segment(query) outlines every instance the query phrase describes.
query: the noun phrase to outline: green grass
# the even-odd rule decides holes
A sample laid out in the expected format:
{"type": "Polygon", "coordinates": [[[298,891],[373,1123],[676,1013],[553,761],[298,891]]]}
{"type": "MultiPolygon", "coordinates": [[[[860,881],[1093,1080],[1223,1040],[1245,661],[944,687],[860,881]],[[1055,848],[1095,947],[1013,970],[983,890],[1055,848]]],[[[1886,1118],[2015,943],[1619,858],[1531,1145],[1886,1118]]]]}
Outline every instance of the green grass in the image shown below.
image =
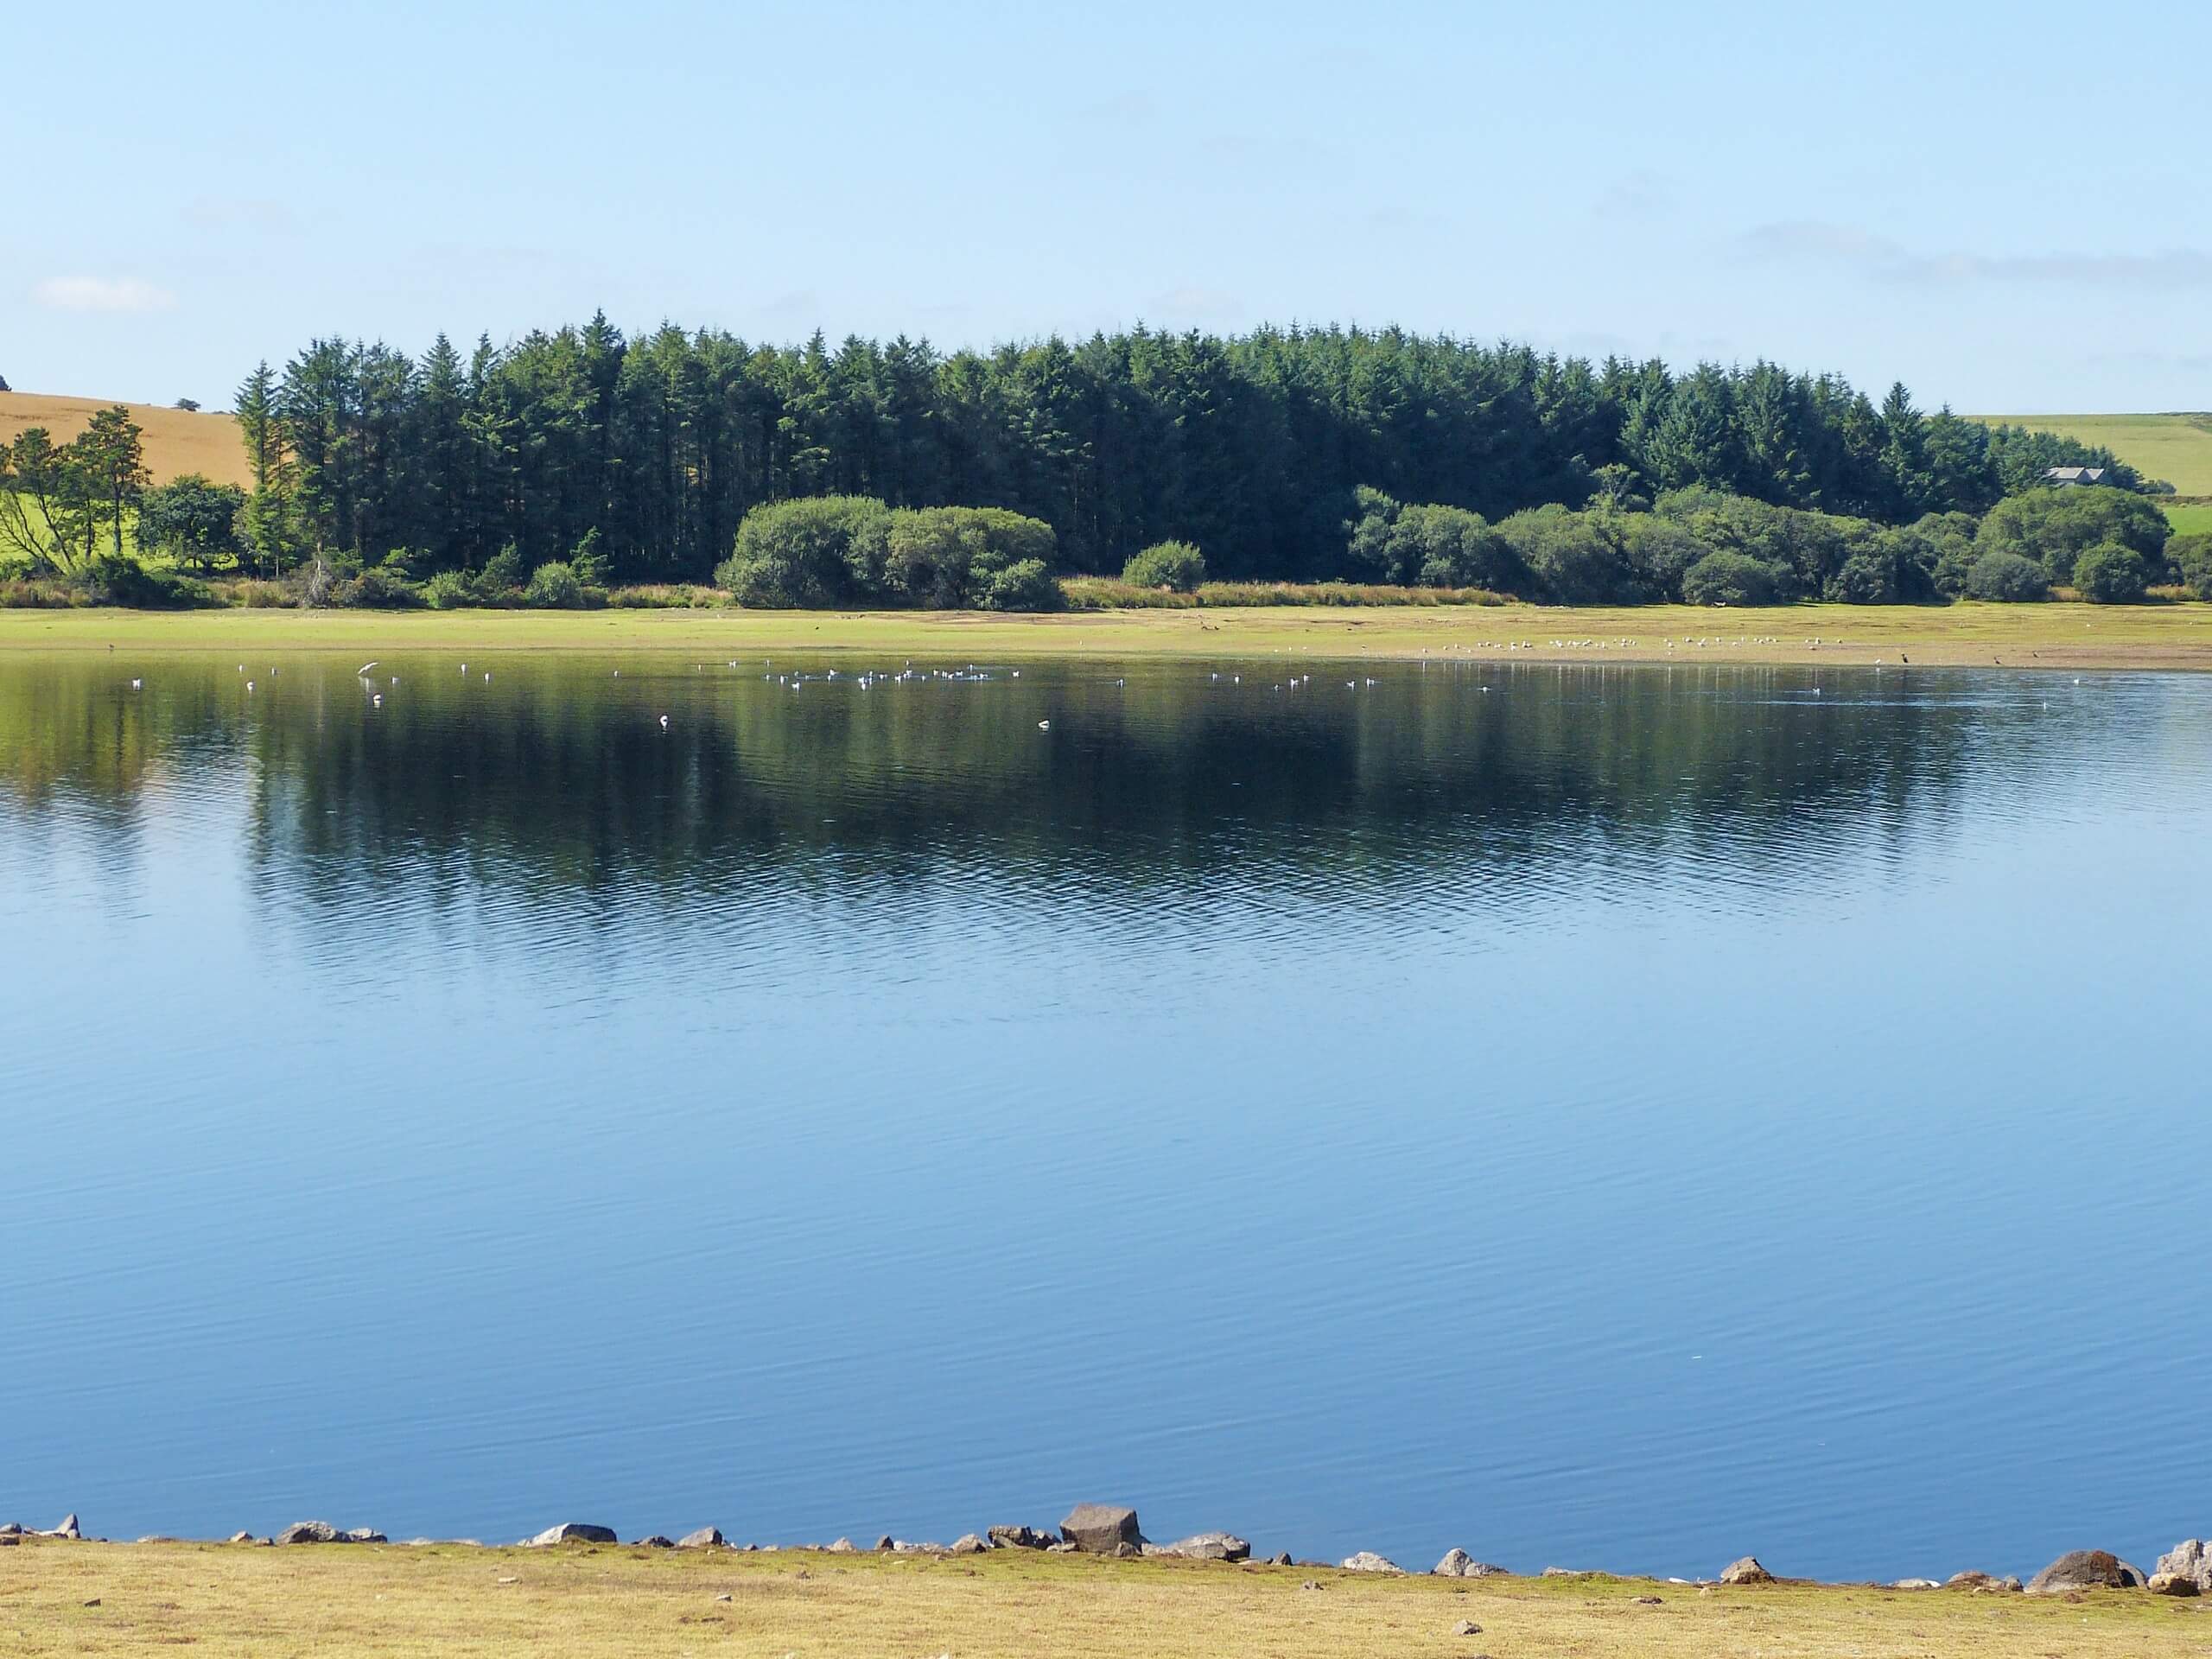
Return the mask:
{"type": "Polygon", "coordinates": [[[2212,502],[2169,504],[2164,508],[2176,533],[2212,533],[2212,502]]]}
{"type": "Polygon", "coordinates": [[[1014,1549],[973,1558],[599,1548],[490,1549],[459,1547],[31,1543],[0,1551],[0,1651],[109,1659],[188,1649],[203,1659],[343,1655],[348,1659],[511,1658],[553,1653],[581,1659],[676,1659],[676,1656],[960,1656],[960,1659],[1097,1655],[1198,1659],[1249,1654],[1276,1659],[1838,1659],[1910,1655],[1923,1659],[2153,1659],[2204,1652],[2212,1637],[2212,1606],[2136,1592],[2101,1592],[2078,1599],[1791,1584],[1720,1589],[1598,1575],[1459,1580],[1156,1560],[1116,1561],[1014,1549]]]}
{"type": "Polygon", "coordinates": [[[767,612],[735,609],[405,612],[221,609],[165,614],[112,610],[0,610],[0,652],[193,651],[241,654],[275,651],[535,651],[686,653],[702,660],[781,653],[838,655],[883,662],[1046,658],[1417,658],[1425,654],[1517,663],[1731,662],[1952,664],[2061,667],[2212,669],[2212,605],[2193,602],[2107,607],[2056,602],[2019,606],[1859,607],[1820,604],[1760,609],[1542,607],[1524,605],[1346,609],[1287,607],[1072,612],[1047,616],[942,612],[767,612]]]}
{"type": "Polygon", "coordinates": [[[1986,422],[2048,430],[2105,448],[2145,476],[2167,480],[2183,496],[2212,495],[2212,413],[2168,413],[2163,414],[2088,415],[2042,414],[1975,416],[1986,422]]]}

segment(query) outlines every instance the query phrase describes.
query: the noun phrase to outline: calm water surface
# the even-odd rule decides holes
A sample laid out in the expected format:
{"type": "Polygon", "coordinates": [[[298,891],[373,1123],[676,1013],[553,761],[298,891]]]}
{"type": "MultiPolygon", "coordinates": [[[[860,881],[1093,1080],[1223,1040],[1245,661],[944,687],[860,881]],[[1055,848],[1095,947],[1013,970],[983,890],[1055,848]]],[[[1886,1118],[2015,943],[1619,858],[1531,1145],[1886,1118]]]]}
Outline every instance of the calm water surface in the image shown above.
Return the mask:
{"type": "Polygon", "coordinates": [[[2075,1545],[2149,1556],[2207,1524],[2212,1163],[2203,1148],[2212,683],[2183,677],[1392,665],[1282,683],[1286,662],[1007,670],[963,681],[779,683],[794,664],[407,657],[359,681],[346,660],[0,660],[0,1519],[207,1535],[304,1518],[501,1541],[560,1519],[788,1541],[1052,1521],[1076,1498],[1134,1501],[1156,1538],[1217,1525],[1302,1555],[1373,1548],[1421,1567],[1455,1543],[1498,1561],[1708,1574],[1747,1549],[1779,1571],[1836,1576],[2029,1569],[2075,1545]]]}

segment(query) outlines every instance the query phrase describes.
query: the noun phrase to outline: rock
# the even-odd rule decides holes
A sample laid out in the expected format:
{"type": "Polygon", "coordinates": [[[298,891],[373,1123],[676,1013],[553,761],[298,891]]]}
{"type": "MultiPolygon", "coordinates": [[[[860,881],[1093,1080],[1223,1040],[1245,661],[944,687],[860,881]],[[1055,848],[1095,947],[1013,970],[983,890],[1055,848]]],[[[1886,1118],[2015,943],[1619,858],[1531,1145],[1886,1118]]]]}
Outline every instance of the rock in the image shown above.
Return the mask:
{"type": "Polygon", "coordinates": [[[1135,1548],[1142,1542],[1135,1510],[1124,1507],[1088,1503],[1077,1505],[1060,1524],[1064,1541],[1087,1553],[1115,1554],[1122,1545],[1135,1548]]]}
{"type": "Polygon", "coordinates": [[[1166,1547],[1163,1554],[1184,1559],[1237,1562],[1250,1559],[1251,1548],[1249,1541],[1225,1532],[1211,1531],[1192,1535],[1166,1547]]]}
{"type": "Polygon", "coordinates": [[[18,1533],[0,1533],[0,1547],[20,1547],[22,1535],[18,1533]]]}
{"type": "Polygon", "coordinates": [[[1344,1559],[1339,1565],[1343,1570],[1352,1572],[1402,1575],[1404,1570],[1386,1558],[1374,1552],[1362,1551],[1344,1559]]]}
{"type": "Polygon", "coordinates": [[[1482,1633],[1482,1626],[1470,1620],[1461,1620],[1453,1626],[1451,1633],[1455,1637],[1471,1637],[1482,1633]]]}
{"type": "Polygon", "coordinates": [[[724,1536],[716,1527],[709,1526],[689,1533],[677,1541],[677,1547],[683,1548],[701,1548],[722,1547],[725,1542],[724,1536]]]}
{"type": "Polygon", "coordinates": [[[721,1592],[715,1596],[715,1601],[726,1603],[733,1601],[733,1595],[729,1592],[721,1592]]]}
{"type": "Polygon", "coordinates": [[[1924,1578],[1905,1578],[1892,1582],[1890,1587],[1893,1589],[1909,1591],[1936,1589],[1942,1587],[1937,1581],[1924,1578]]]}
{"type": "Polygon", "coordinates": [[[1026,1525],[988,1527],[986,1535],[994,1547],[1040,1549],[1049,1548],[1054,1540],[1049,1533],[1039,1532],[1026,1525]]]}
{"type": "Polygon", "coordinates": [[[2212,1595],[2212,1543],[2190,1538],[2159,1557],[2153,1570],[2153,1577],[2165,1575],[2190,1580],[2200,1593],[2212,1595]]]}
{"type": "Polygon", "coordinates": [[[351,1529],[341,1534],[339,1541],[367,1544],[382,1544],[389,1541],[385,1535],[371,1529],[363,1528],[351,1529]]]}
{"type": "Polygon", "coordinates": [[[1977,1593],[2018,1592],[2022,1589],[2021,1581],[2016,1577],[1999,1578],[1977,1570],[1967,1570],[1955,1574],[1944,1583],[1947,1589],[1971,1591],[1977,1593]]]}
{"type": "Polygon", "coordinates": [[[897,1541],[888,1535],[882,1535],[878,1536],[873,1547],[876,1552],[893,1552],[897,1548],[897,1541]]]}
{"type": "Polygon", "coordinates": [[[82,1535],[78,1516],[73,1512],[66,1516],[57,1527],[41,1535],[48,1537],[76,1540],[81,1539],[82,1535]]]}
{"type": "Polygon", "coordinates": [[[840,1536],[826,1548],[827,1553],[857,1553],[857,1547],[849,1537],[840,1536]]]}
{"type": "Polygon", "coordinates": [[[1116,1559],[1128,1559],[1140,1557],[1144,1554],[1145,1547],[1141,1542],[1134,1543],[1125,1541],[1118,1544],[1109,1553],[1116,1559]]]}
{"type": "Polygon", "coordinates": [[[1663,1605],[1662,1599],[1660,1596],[1646,1594],[1630,1598],[1633,1605],[1663,1605]]]}
{"type": "Polygon", "coordinates": [[[1294,1564],[1288,1552],[1283,1551],[1268,1559],[1266,1564],[1276,1567],[1289,1567],[1294,1564]]]}
{"type": "Polygon", "coordinates": [[[673,1540],[661,1535],[652,1535],[636,1541],[634,1547],[653,1548],[672,1548],[676,1547],[673,1540]]]}
{"type": "Polygon", "coordinates": [[[249,1545],[254,1542],[254,1536],[251,1532],[240,1530],[229,1536],[227,1542],[235,1545],[249,1545]]]}
{"type": "Polygon", "coordinates": [[[0,1525],[0,1536],[19,1537],[23,1535],[25,1529],[21,1523],[12,1522],[0,1525]]]}
{"type": "Polygon", "coordinates": [[[1462,1549],[1455,1548],[1448,1552],[1432,1570],[1432,1575],[1467,1578],[1483,1578],[1491,1576],[1510,1575],[1503,1567],[1471,1558],[1462,1549]]]}
{"type": "Polygon", "coordinates": [[[2142,1588],[2149,1575],[2105,1550],[2078,1550],[2068,1552],[2049,1565],[2026,1584],[2027,1594],[2060,1594],[2069,1591],[2095,1587],[2142,1588]]]}
{"type": "Polygon", "coordinates": [[[1548,1566],[1542,1569],[1541,1576],[1547,1578],[1557,1578],[1582,1576],[1578,1571],[1556,1566],[1548,1566]]]}
{"type": "Polygon", "coordinates": [[[1724,1585],[1765,1584],[1773,1582],[1773,1577],[1754,1557],[1746,1555],[1730,1564],[1719,1575],[1719,1582],[1724,1585]]]}
{"type": "Polygon", "coordinates": [[[603,1544],[618,1542],[616,1533],[611,1529],[588,1523],[569,1522],[550,1527],[524,1541],[524,1547],[542,1548],[573,1541],[603,1544]]]}
{"type": "Polygon", "coordinates": [[[2196,1598],[2202,1592],[2196,1578],[2177,1573],[2161,1572],[2152,1574],[2147,1587],[2152,1594],[2180,1598],[2196,1598]]]}
{"type": "Polygon", "coordinates": [[[291,1524],[276,1535],[275,1541],[280,1545],[289,1545],[340,1542],[343,1541],[343,1535],[331,1524],[322,1521],[305,1521],[291,1524]]]}
{"type": "Polygon", "coordinates": [[[1320,1582],[1309,1579],[1301,1582],[1301,1590],[1307,1591],[1319,1591],[1323,1587],[1320,1582]]]}
{"type": "Polygon", "coordinates": [[[980,1554],[988,1552],[991,1547],[985,1539],[971,1533],[963,1535],[950,1546],[950,1553],[956,1555],[980,1554]]]}

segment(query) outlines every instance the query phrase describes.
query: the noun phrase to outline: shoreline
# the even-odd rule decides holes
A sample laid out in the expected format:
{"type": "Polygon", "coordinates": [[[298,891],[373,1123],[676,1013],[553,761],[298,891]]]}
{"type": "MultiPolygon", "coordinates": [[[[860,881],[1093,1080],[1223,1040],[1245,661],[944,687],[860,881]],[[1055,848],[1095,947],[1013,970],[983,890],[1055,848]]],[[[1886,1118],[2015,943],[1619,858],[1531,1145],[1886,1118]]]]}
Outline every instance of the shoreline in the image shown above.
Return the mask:
{"type": "Polygon", "coordinates": [[[2212,604],[2181,601],[2123,607],[2052,601],[2044,604],[1878,607],[1812,604],[1754,611],[1664,606],[1635,607],[1443,607],[1179,608],[1053,613],[751,611],[739,608],[422,612],[259,610],[137,612],[104,608],[0,611],[0,656],[117,652],[363,652],[462,649],[486,652],[776,652],[1039,660],[1258,658],[1278,653],[1320,660],[1535,662],[2015,668],[2047,671],[2212,671],[2212,604]]]}
{"type": "Polygon", "coordinates": [[[1700,1582],[1554,1569],[1533,1576],[1484,1571],[1457,1551],[1431,1572],[1401,1572],[1363,1554],[1331,1564],[1236,1559],[1243,1540],[1205,1533],[1164,1551],[1130,1547],[1133,1511],[1086,1504],[1053,1532],[1005,1527],[946,1546],[738,1547],[708,1528],[684,1539],[616,1541],[610,1529],[569,1523],[517,1546],[425,1540],[334,1541],[336,1529],[301,1522],[311,1541],[141,1540],[114,1544],[40,1535],[0,1537],[0,1625],[26,1653],[128,1655],[189,1644],[204,1655],[321,1654],[410,1658],[431,1651],[594,1656],[941,1654],[978,1659],[1082,1653],[1186,1658],[1256,1652],[1283,1658],[1732,1659],[1785,1652],[1809,1659],[1889,1653],[1976,1659],[2101,1659],[2201,1652],[2212,1633],[2212,1599],[2114,1585],[2071,1555],[2075,1578],[2034,1593],[1983,1574],[1885,1584],[1821,1583],[1771,1576],[1748,1557],[1700,1582]]]}

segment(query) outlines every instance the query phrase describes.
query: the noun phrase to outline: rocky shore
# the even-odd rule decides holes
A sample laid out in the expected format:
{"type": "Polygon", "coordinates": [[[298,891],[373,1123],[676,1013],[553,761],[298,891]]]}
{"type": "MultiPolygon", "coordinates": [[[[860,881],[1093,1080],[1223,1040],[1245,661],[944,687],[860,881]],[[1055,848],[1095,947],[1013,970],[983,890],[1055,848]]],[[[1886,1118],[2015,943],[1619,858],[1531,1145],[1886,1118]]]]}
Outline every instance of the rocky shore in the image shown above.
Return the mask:
{"type": "MultiPolygon", "coordinates": [[[[1031,1550],[1118,1559],[1159,1559],[1297,1568],[1388,1576],[1410,1576],[1408,1569],[1375,1552],[1359,1551],[1337,1562],[1294,1558],[1287,1552],[1256,1557],[1250,1541],[1228,1531],[1207,1531],[1162,1544],[1145,1537],[1133,1507],[1085,1502],[1076,1505],[1055,1528],[1004,1523],[963,1535],[949,1544],[879,1535],[865,1547],[845,1536],[826,1544],[732,1543],[716,1526],[701,1527],[675,1538],[657,1533],[628,1541],[626,1548],[837,1555],[875,1552],[959,1557],[1005,1550],[1031,1550]]],[[[1906,1578],[1888,1582],[1888,1589],[2077,1597],[2091,1591],[2133,1591],[2177,1598],[2212,1597],[2212,1541],[2192,1537],[2163,1554],[2148,1572],[2101,1548],[2069,1551],[2026,1580],[1969,1568],[1944,1579],[1906,1578]]],[[[221,1541],[230,1545],[267,1548],[391,1544],[385,1534],[366,1527],[342,1529],[321,1520],[306,1520],[264,1536],[243,1529],[221,1541]]],[[[616,1529],[594,1523],[565,1521],[515,1542],[517,1548],[623,1546],[616,1529]]],[[[1779,1577],[1748,1554],[1729,1564],[1712,1579],[1667,1580],[1693,1589],[1814,1581],[1779,1577]]],[[[88,1538],[73,1512],[52,1529],[33,1529],[15,1522],[0,1524],[0,1547],[15,1546],[26,1538],[102,1543],[112,1541],[88,1538]]],[[[1427,1576],[1467,1579],[1513,1576],[1511,1571],[1453,1548],[1430,1569],[1427,1576]]],[[[1541,1576],[1600,1579],[1626,1575],[1551,1566],[1541,1576]]],[[[480,1540],[412,1538],[403,1545],[485,1548],[480,1540]]],[[[137,1543],[184,1541],[167,1537],[147,1537],[137,1543]]]]}

